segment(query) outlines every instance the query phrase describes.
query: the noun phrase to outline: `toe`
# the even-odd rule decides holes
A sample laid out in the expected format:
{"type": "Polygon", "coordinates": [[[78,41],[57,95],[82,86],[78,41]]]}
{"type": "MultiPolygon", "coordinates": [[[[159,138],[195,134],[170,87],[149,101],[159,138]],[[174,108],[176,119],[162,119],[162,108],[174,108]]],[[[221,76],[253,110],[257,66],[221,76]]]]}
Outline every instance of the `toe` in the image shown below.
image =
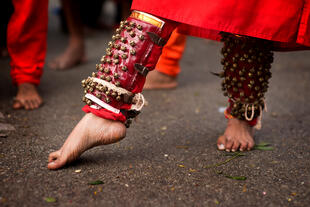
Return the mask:
{"type": "Polygon", "coordinates": [[[24,103],[24,107],[26,110],[30,110],[31,109],[31,105],[30,101],[26,100],[24,103]]]}
{"type": "Polygon", "coordinates": [[[13,109],[21,109],[23,107],[22,103],[18,100],[15,100],[13,104],[13,109]]]}
{"type": "Polygon", "coordinates": [[[64,156],[61,156],[61,151],[59,150],[55,152],[54,152],[49,155],[48,162],[49,162],[47,167],[52,170],[57,169],[64,166],[66,163],[66,159],[64,159],[64,156]]]}
{"type": "Polygon", "coordinates": [[[249,141],[251,142],[248,142],[247,150],[249,150],[253,149],[254,145],[255,145],[254,141],[249,141]]]}
{"type": "Polygon", "coordinates": [[[50,153],[48,159],[48,161],[49,163],[57,159],[60,155],[60,151],[57,151],[50,153]]]}
{"type": "Polygon", "coordinates": [[[38,100],[34,100],[33,103],[33,105],[34,109],[35,109],[39,107],[39,103],[38,100]]]}
{"type": "Polygon", "coordinates": [[[57,159],[49,163],[48,164],[48,169],[54,170],[62,167],[66,164],[66,160],[64,159],[61,158],[63,157],[58,157],[57,159]]]}
{"type": "Polygon", "coordinates": [[[248,143],[246,142],[241,142],[240,145],[239,149],[241,150],[239,151],[245,151],[247,149],[248,145],[248,143]]]}
{"type": "Polygon", "coordinates": [[[234,152],[238,150],[240,146],[240,142],[236,141],[235,140],[232,146],[232,151],[234,152]]]}
{"type": "Polygon", "coordinates": [[[32,111],[35,107],[35,102],[33,100],[29,100],[29,106],[32,111]]]}
{"type": "Polygon", "coordinates": [[[225,150],[225,145],[226,139],[224,135],[222,137],[221,135],[218,139],[217,144],[218,150],[225,150]]]}
{"type": "Polygon", "coordinates": [[[234,143],[232,139],[226,139],[226,143],[225,148],[227,152],[230,152],[234,143]]]}

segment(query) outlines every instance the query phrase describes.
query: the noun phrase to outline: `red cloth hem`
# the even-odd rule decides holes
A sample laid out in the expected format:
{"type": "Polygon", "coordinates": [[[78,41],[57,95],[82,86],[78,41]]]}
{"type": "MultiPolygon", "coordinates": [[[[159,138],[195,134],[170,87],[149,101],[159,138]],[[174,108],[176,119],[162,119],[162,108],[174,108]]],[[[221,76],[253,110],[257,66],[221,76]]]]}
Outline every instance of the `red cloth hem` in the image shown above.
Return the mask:
{"type": "Polygon", "coordinates": [[[287,1],[276,0],[276,1],[267,0],[261,1],[249,1],[241,3],[226,0],[216,1],[209,1],[202,3],[197,0],[191,2],[174,0],[168,1],[158,1],[150,3],[144,0],[134,0],[131,9],[138,10],[178,22],[183,23],[178,28],[181,33],[196,36],[212,39],[219,39],[218,33],[222,31],[230,33],[260,38],[284,43],[276,46],[293,49],[296,47],[298,48],[302,45],[310,47],[310,40],[309,36],[310,30],[309,15],[310,11],[309,6],[309,0],[287,1]]]}
{"type": "Polygon", "coordinates": [[[86,113],[91,113],[101,118],[112,120],[124,122],[126,121],[126,117],[122,114],[121,113],[117,114],[107,110],[103,108],[99,109],[95,109],[90,107],[91,106],[86,105],[81,109],[86,113]]]}

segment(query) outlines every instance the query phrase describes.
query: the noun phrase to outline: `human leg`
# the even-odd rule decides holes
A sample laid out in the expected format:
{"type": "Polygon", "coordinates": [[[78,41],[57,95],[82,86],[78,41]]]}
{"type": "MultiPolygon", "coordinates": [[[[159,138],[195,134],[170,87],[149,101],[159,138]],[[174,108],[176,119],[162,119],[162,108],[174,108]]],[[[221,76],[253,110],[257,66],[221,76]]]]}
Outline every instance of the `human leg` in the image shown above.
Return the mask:
{"type": "Polygon", "coordinates": [[[163,51],[156,66],[156,70],[152,71],[148,76],[145,84],[144,89],[164,89],[175,88],[177,85],[177,76],[180,71],[180,67],[179,63],[184,51],[186,42],[186,36],[177,32],[175,29],[170,38],[165,46],[164,45],[163,51]]]}
{"type": "Polygon", "coordinates": [[[132,119],[139,114],[144,104],[144,99],[141,93],[147,73],[154,69],[160,55],[163,47],[176,25],[174,22],[160,19],[151,15],[134,11],[126,21],[121,22],[120,27],[116,31],[108,45],[105,55],[101,59],[101,63],[96,65],[97,71],[92,73],[92,76],[82,81],[82,85],[84,88],[85,95],[83,98],[87,105],[82,109],[87,113],[84,117],[69,136],[62,148],[54,153],[50,154],[48,167],[51,169],[56,169],[77,158],[81,153],[90,148],[99,144],[107,144],[115,142],[123,138],[126,133],[125,126],[129,127],[132,119]]]}
{"type": "Polygon", "coordinates": [[[271,76],[270,70],[273,59],[273,54],[271,51],[271,42],[266,40],[223,33],[224,46],[222,50],[223,58],[222,63],[224,66],[224,72],[217,74],[223,78],[222,87],[225,96],[229,96],[229,107],[226,109],[225,114],[228,119],[228,124],[224,135],[220,136],[217,143],[219,150],[234,151],[239,149],[240,151],[252,149],[254,145],[253,132],[253,127],[255,126],[260,127],[261,122],[262,111],[265,107],[264,95],[268,87],[268,81],[271,76]]]}
{"type": "Polygon", "coordinates": [[[7,45],[11,60],[10,64],[11,66],[11,76],[14,84],[18,85],[18,90],[16,98],[14,99],[13,108],[18,109],[18,108],[33,109],[38,107],[42,104],[42,100],[39,94],[38,94],[36,86],[39,84],[43,69],[46,51],[47,18],[48,14],[48,1],[33,0],[25,2],[26,1],[21,1],[13,0],[14,12],[11,17],[8,25],[7,34],[7,45]]]}
{"type": "Polygon", "coordinates": [[[49,67],[53,69],[61,70],[65,69],[70,68],[86,60],[85,55],[85,45],[84,40],[83,25],[79,11],[79,7],[78,3],[77,3],[72,0],[62,0],[62,5],[64,12],[66,21],[68,26],[69,34],[69,40],[68,45],[64,52],[49,63],[49,67]]]}

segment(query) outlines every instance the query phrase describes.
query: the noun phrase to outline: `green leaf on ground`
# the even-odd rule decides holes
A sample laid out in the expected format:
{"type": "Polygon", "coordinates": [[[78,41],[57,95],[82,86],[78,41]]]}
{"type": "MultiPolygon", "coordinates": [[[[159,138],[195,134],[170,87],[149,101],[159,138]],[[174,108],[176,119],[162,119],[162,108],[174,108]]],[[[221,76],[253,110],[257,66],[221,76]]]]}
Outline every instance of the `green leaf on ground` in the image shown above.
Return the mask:
{"type": "Polygon", "coordinates": [[[56,201],[56,199],[52,197],[45,197],[44,200],[49,203],[57,202],[56,201]]]}
{"type": "Polygon", "coordinates": [[[226,152],[226,150],[224,155],[227,156],[235,156],[236,155],[241,156],[245,156],[245,154],[238,152],[226,152]]]}
{"type": "Polygon", "coordinates": [[[222,175],[226,177],[227,178],[233,179],[236,180],[244,180],[248,179],[244,176],[233,176],[225,174],[221,171],[220,171],[215,172],[219,175],[222,175]]]}
{"type": "Polygon", "coordinates": [[[211,168],[220,166],[225,164],[233,160],[234,159],[235,159],[241,156],[245,156],[245,154],[239,152],[235,152],[232,156],[232,157],[222,162],[217,163],[212,165],[205,166],[204,168],[208,169],[211,168]]]}
{"type": "Polygon", "coordinates": [[[266,142],[262,142],[254,146],[254,149],[258,150],[269,151],[273,150],[274,149],[271,145],[270,147],[271,144],[266,142]]]}
{"type": "Polygon", "coordinates": [[[226,178],[228,178],[236,180],[245,180],[248,179],[244,176],[235,176],[225,175],[226,178]]]}
{"type": "Polygon", "coordinates": [[[270,146],[271,144],[267,142],[260,142],[260,143],[255,146],[270,146]]]}
{"type": "Polygon", "coordinates": [[[100,180],[97,180],[95,181],[87,183],[90,185],[97,185],[104,184],[104,182],[100,180]]]}

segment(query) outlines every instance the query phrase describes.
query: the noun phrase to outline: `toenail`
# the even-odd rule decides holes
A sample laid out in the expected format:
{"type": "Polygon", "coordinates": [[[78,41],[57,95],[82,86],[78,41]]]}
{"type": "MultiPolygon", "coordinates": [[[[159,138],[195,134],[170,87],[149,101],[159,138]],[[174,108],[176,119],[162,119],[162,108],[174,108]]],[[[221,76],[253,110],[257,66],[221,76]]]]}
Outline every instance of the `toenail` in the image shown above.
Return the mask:
{"type": "Polygon", "coordinates": [[[219,146],[218,144],[218,149],[222,150],[226,149],[225,148],[224,144],[220,144],[219,146]]]}
{"type": "Polygon", "coordinates": [[[237,150],[233,149],[232,148],[232,152],[235,152],[237,150]]]}
{"type": "Polygon", "coordinates": [[[240,149],[241,153],[243,150],[244,149],[240,149]]]}
{"type": "Polygon", "coordinates": [[[230,152],[230,150],[228,149],[225,150],[228,152],[230,152]]]}

